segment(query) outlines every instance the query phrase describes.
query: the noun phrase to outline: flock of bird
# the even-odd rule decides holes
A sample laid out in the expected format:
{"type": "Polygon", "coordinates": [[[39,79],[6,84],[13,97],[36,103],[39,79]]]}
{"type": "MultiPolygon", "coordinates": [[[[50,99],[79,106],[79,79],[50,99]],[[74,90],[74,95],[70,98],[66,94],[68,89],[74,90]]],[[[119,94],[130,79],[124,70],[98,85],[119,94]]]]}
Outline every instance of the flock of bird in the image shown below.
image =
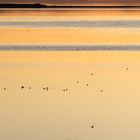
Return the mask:
{"type": "MultiPolygon", "coordinates": [[[[30,90],[33,88],[31,86],[27,87],[26,87],[23,85],[21,85],[20,88],[22,90],[26,89],[24,88],[28,88],[30,90]]],[[[42,90],[45,91],[49,91],[49,87],[47,86],[45,87],[43,87],[42,90]]],[[[67,88],[63,88],[62,91],[65,92],[69,91],[69,89],[67,88]]],[[[89,128],[94,129],[94,125],[93,124],[89,126],[91,127],[89,128]]],[[[5,87],[2,89],[5,91],[8,89],[5,87]]],[[[79,84],[80,82],[81,81],[76,81],[76,84],[79,84]]],[[[91,73],[89,74],[92,76],[95,74],[91,73]]],[[[103,89],[101,89],[100,91],[102,94],[103,90],[103,89]]],[[[126,69],[127,70],[129,70],[128,66],[126,69]]],[[[89,84],[86,84],[86,86],[89,86],[89,84]]]]}
{"type": "MultiPolygon", "coordinates": [[[[30,86],[27,87],[23,85],[21,85],[20,88],[21,90],[25,90],[23,89],[28,88],[30,90],[33,88],[30,86]]],[[[42,90],[45,91],[49,91],[49,87],[47,86],[45,87],[43,87],[42,90]]],[[[62,89],[63,92],[66,92],[70,90],[67,88],[62,89]]],[[[93,129],[94,127],[93,123],[91,126],[90,124],[90,128],[93,129]]],[[[5,87],[2,89],[5,91],[8,89],[5,87]]],[[[76,84],[79,84],[80,82],[81,81],[76,81],[76,84]]],[[[92,73],[89,75],[93,76],[95,74],[92,73]]],[[[86,84],[86,86],[89,86],[89,84],[86,84]]],[[[100,92],[103,92],[103,90],[100,90],[100,92]]]]}
{"type": "MultiPolygon", "coordinates": [[[[31,86],[25,87],[27,86],[21,85],[20,88],[22,90],[26,89],[24,88],[31,90],[33,88],[31,86]]],[[[47,86],[45,87],[43,87],[42,90],[45,91],[49,91],[49,87],[47,86]]],[[[62,91],[65,92],[69,91],[69,89],[67,88],[63,88],[62,91]]],[[[5,91],[8,89],[5,87],[2,89],[5,91]]],[[[76,84],[79,84],[80,82],[81,81],[76,81],[76,84]]],[[[95,74],[92,73],[89,75],[93,76],[95,74]]],[[[89,86],[88,82],[85,86],[89,87],[87,86],[89,86]]],[[[100,92],[103,92],[103,90],[100,90],[100,92]]]]}
{"type": "MultiPolygon", "coordinates": [[[[49,91],[49,87],[43,87],[42,90],[47,91],[49,91]]],[[[66,92],[70,89],[67,88],[62,89],[63,92],[66,92]]],[[[21,87],[21,91],[22,90],[26,88],[24,85],[21,85],[20,89],[21,87]]],[[[27,88],[30,90],[33,88],[30,86],[27,88]]],[[[5,91],[8,89],[5,87],[2,89],[5,91]]],[[[89,75],[93,76],[95,74],[92,73],[89,75]]],[[[79,81],[76,81],[77,84],[79,84],[79,81]]],[[[127,70],[129,70],[128,66],[126,69],[127,70]]],[[[86,84],[86,86],[89,86],[89,84],[86,84]]],[[[100,92],[103,92],[103,90],[100,90],[100,92]]]]}

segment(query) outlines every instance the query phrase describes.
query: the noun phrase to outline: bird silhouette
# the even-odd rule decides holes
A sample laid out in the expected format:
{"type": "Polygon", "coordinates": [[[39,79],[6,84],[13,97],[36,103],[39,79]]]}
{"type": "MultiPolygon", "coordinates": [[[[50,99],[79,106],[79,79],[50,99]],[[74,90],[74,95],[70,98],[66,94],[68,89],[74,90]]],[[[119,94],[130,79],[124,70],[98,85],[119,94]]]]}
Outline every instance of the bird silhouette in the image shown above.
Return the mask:
{"type": "Polygon", "coordinates": [[[21,86],[21,89],[24,89],[24,86],[21,86]]]}
{"type": "Polygon", "coordinates": [[[93,129],[94,127],[94,125],[89,126],[93,129]]]}
{"type": "Polygon", "coordinates": [[[78,84],[79,84],[79,81],[75,82],[78,84]]]}
{"type": "Polygon", "coordinates": [[[43,90],[47,90],[48,92],[48,87],[44,87],[43,90]]]}
{"type": "Polygon", "coordinates": [[[48,87],[45,87],[42,89],[48,91],[48,87]]]}

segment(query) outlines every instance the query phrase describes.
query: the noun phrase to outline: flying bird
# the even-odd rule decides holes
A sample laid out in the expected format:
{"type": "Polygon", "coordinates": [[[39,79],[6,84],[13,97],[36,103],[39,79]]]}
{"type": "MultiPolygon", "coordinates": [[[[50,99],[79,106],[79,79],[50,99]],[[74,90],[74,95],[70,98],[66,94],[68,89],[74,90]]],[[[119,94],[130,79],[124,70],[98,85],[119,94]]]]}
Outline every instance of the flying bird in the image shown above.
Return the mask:
{"type": "Polygon", "coordinates": [[[24,86],[21,86],[21,89],[24,89],[24,86]]]}

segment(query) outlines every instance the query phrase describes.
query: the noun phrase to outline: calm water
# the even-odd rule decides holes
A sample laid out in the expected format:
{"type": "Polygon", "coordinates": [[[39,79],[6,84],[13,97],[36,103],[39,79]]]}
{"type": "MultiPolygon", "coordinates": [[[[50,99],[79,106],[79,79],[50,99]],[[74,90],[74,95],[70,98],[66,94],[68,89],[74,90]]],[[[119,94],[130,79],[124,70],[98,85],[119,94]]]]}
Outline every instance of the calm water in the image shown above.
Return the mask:
{"type": "Polygon", "coordinates": [[[133,140],[140,140],[140,114],[139,110],[140,106],[140,90],[139,86],[140,80],[140,52],[136,50],[140,50],[140,27],[139,22],[140,18],[140,14],[139,10],[106,10],[102,9],[102,11],[96,10],[52,10],[32,10],[10,10],[0,10],[0,50],[5,50],[0,52],[0,139],[3,140],[133,140]],[[84,22],[97,22],[101,25],[105,25],[104,29],[97,26],[93,28],[83,26],[79,27],[81,25],[79,21],[84,22]],[[72,27],[64,26],[65,24],[73,21],[78,22],[77,27],[73,26],[76,23],[71,23],[72,27]],[[41,26],[40,21],[46,24],[41,28],[35,27],[36,22],[41,26]],[[62,26],[57,26],[58,21],[64,24],[62,26]],[[45,27],[49,23],[53,23],[53,26],[45,27]],[[111,21],[115,21],[112,27],[111,21]],[[137,28],[132,25],[137,24],[137,28]],[[27,29],[26,24],[30,25],[27,29]],[[125,26],[129,23],[129,27],[125,26]],[[47,86],[49,91],[45,89],[47,86]]]}
{"type": "MultiPolygon", "coordinates": [[[[6,10],[0,9],[0,31],[1,35],[0,44],[2,49],[4,45],[10,46],[15,44],[17,48],[17,45],[30,45],[30,47],[35,44],[35,46],[50,44],[57,45],[59,44],[61,49],[61,45],[92,45],[94,50],[96,50],[96,45],[123,45],[128,46],[132,45],[130,50],[132,50],[135,45],[138,47],[140,42],[139,40],[140,32],[140,13],[139,9],[109,9],[85,9],[87,10],[81,9],[71,9],[73,10],[65,9],[56,9],[58,10],[50,9],[45,10],[43,9],[23,9],[25,10],[17,9],[4,9],[6,10]],[[11,37],[7,38],[7,36],[8,35],[11,37]]],[[[124,48],[125,51],[125,47],[124,48]]]]}
{"type": "Polygon", "coordinates": [[[140,140],[140,135],[139,131],[140,127],[140,114],[139,110],[140,106],[140,91],[139,87],[140,75],[140,52],[87,52],[89,51],[81,52],[60,52],[16,52],[12,52],[0,52],[0,121],[0,139],[5,140],[83,140],[94,140],[92,139],[101,140],[125,140],[123,139],[132,140],[133,137],[136,140],[140,140]],[[43,90],[44,87],[49,87],[49,90],[43,90]],[[20,88],[24,85],[24,89],[20,88]],[[94,124],[94,128],[90,127],[94,124]],[[69,89],[66,92],[65,89],[69,89]]]}

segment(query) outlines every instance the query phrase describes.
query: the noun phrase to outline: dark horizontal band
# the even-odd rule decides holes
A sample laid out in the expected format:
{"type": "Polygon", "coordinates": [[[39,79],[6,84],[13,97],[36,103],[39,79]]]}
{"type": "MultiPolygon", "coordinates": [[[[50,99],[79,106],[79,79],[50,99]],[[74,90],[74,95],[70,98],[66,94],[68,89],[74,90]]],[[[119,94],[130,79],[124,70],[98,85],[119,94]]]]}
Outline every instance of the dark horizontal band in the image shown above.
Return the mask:
{"type": "Polygon", "coordinates": [[[0,45],[0,51],[140,51],[140,45],[46,45],[48,44],[44,45],[22,45],[18,44],[20,45],[0,45]]]}

